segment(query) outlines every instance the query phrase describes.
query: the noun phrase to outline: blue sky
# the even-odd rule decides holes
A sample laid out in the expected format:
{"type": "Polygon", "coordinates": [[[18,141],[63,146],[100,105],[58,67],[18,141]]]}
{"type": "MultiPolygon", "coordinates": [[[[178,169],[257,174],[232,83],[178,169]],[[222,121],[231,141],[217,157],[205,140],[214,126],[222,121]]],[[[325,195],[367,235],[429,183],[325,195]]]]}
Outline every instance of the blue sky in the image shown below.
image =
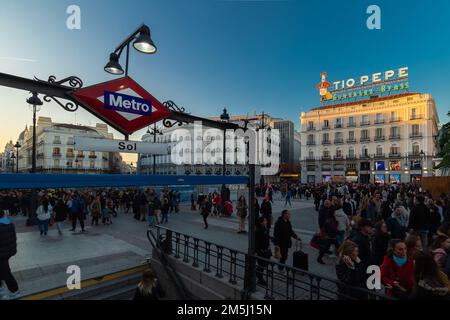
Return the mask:
{"type": "MultiPolygon", "coordinates": [[[[417,0],[375,1],[356,0],[288,1],[121,1],[48,0],[38,1],[16,1],[2,0],[0,6],[0,71],[24,76],[46,78],[52,74],[60,78],[76,74],[84,80],[85,86],[115,78],[102,71],[109,54],[131,31],[143,22],[149,25],[158,50],[157,55],[147,56],[132,50],[130,64],[130,75],[161,101],[172,100],[194,114],[205,116],[219,115],[225,105],[233,115],[265,111],[274,116],[292,119],[298,129],[300,113],[320,104],[315,86],[320,80],[320,72],[327,71],[330,80],[338,80],[408,66],[412,91],[431,93],[436,99],[441,122],[447,121],[446,113],[450,108],[450,91],[447,84],[450,71],[450,20],[446,17],[450,10],[450,0],[435,0],[431,3],[417,0]],[[82,30],[68,30],[66,26],[66,7],[72,4],[81,6],[82,30]],[[366,8],[372,4],[380,5],[382,12],[382,30],[368,30],[366,8]],[[29,59],[34,61],[14,61],[8,57],[29,59]]],[[[24,102],[29,93],[0,87],[0,119],[9,121],[0,125],[0,147],[7,139],[16,139],[20,129],[31,122],[31,113],[24,102]]],[[[55,121],[94,124],[98,121],[83,110],[71,115],[53,104],[43,106],[40,115],[51,116],[55,121]]],[[[131,139],[139,139],[144,130],[132,135],[131,139]]]]}

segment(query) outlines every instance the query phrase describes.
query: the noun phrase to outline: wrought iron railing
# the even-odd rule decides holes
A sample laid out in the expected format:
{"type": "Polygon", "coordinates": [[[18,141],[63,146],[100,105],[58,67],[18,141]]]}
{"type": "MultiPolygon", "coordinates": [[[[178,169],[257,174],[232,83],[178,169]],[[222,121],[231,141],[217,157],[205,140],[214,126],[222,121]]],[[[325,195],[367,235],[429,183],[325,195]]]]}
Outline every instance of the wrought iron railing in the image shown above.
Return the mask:
{"type": "MultiPolygon", "coordinates": [[[[244,287],[245,271],[251,259],[255,259],[257,267],[256,274],[264,281],[258,281],[256,287],[256,293],[263,295],[264,299],[295,300],[338,300],[342,299],[351,300],[391,300],[393,299],[377,291],[371,291],[363,288],[351,287],[339,281],[300,269],[281,264],[272,260],[256,256],[251,256],[244,252],[205,240],[160,226],[156,226],[156,236],[158,248],[165,254],[190,265],[194,268],[200,268],[203,272],[214,275],[217,279],[222,279],[235,286],[242,287],[242,293],[247,291],[244,287]]],[[[149,239],[153,233],[152,228],[148,232],[149,239]]]]}

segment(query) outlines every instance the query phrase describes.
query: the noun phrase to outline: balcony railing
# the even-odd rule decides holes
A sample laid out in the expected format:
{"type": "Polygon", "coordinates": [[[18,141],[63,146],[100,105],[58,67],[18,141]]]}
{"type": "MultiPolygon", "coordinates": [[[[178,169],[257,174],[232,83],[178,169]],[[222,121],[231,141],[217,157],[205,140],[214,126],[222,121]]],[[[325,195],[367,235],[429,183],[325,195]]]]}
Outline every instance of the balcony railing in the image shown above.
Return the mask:
{"type": "Polygon", "coordinates": [[[331,156],[323,156],[321,157],[322,161],[330,161],[331,160],[331,156]]]}
{"type": "Polygon", "coordinates": [[[370,142],[371,141],[370,137],[361,137],[360,140],[360,142],[370,142]]]}
{"type": "Polygon", "coordinates": [[[329,126],[322,126],[322,130],[329,130],[332,128],[329,126]]]}
{"type": "Polygon", "coordinates": [[[85,155],[80,154],[82,155],[78,154],[77,157],[78,158],[85,158],[85,155]]]}
{"type": "Polygon", "coordinates": [[[392,158],[400,158],[401,156],[401,154],[399,153],[389,153],[389,157],[392,158]]]}
{"type": "Polygon", "coordinates": [[[356,143],[356,139],[352,138],[354,139],[347,139],[346,142],[349,143],[356,143]]]}
{"type": "Polygon", "coordinates": [[[376,136],[374,140],[377,141],[384,141],[385,140],[385,136],[376,136]]]}
{"type": "Polygon", "coordinates": [[[394,135],[390,135],[389,138],[391,140],[400,140],[401,138],[400,134],[396,134],[394,135]]]}
{"type": "Polygon", "coordinates": [[[316,145],[316,142],[314,141],[307,141],[307,145],[309,146],[316,145]]]}
{"type": "Polygon", "coordinates": [[[307,127],[307,131],[314,131],[317,129],[314,127],[307,127]]]}
{"type": "Polygon", "coordinates": [[[370,155],[368,154],[361,154],[360,157],[360,159],[370,159],[370,155]]]}
{"type": "Polygon", "coordinates": [[[390,123],[400,122],[401,120],[401,118],[399,117],[393,117],[391,118],[390,119],[390,123]]]}
{"type": "Polygon", "coordinates": [[[409,157],[421,157],[425,155],[423,154],[422,154],[419,152],[412,152],[408,153],[409,157]]]}
{"type": "Polygon", "coordinates": [[[337,128],[341,128],[344,126],[341,124],[335,124],[335,126],[333,127],[337,128]]]}
{"type": "Polygon", "coordinates": [[[385,120],[383,119],[378,119],[376,120],[375,120],[374,124],[378,125],[379,124],[384,124],[385,122],[385,120]]]}
{"type": "Polygon", "coordinates": [[[61,140],[55,140],[54,139],[53,144],[57,144],[57,145],[61,144],[61,140]]]}
{"type": "Polygon", "coordinates": [[[378,159],[385,158],[385,154],[383,153],[376,153],[374,156],[375,159],[378,159]]]}
{"type": "Polygon", "coordinates": [[[421,114],[419,115],[411,115],[410,120],[417,120],[425,118],[423,117],[425,116],[421,114]]]}
{"type": "Polygon", "coordinates": [[[420,132],[415,132],[411,134],[410,137],[410,138],[414,139],[415,138],[422,138],[423,136],[424,135],[420,132]]]}
{"type": "Polygon", "coordinates": [[[361,121],[360,126],[366,126],[370,125],[370,121],[366,121],[368,122],[362,122],[361,121]]]}
{"type": "Polygon", "coordinates": [[[329,140],[323,140],[322,143],[322,145],[330,145],[331,143],[331,141],[329,140]]]}
{"type": "Polygon", "coordinates": [[[73,158],[74,156],[74,154],[68,154],[70,153],[66,154],[66,158],[73,158]]]}
{"type": "Polygon", "coordinates": [[[343,139],[335,139],[334,142],[336,144],[343,144],[344,143],[343,139]]]}
{"type": "Polygon", "coordinates": [[[346,158],[348,160],[356,160],[357,159],[356,155],[347,155],[346,158]]]}
{"type": "Polygon", "coordinates": [[[341,154],[340,156],[336,155],[335,157],[334,155],[334,160],[344,160],[344,158],[341,154]]]}
{"type": "Polygon", "coordinates": [[[354,122],[352,123],[348,123],[347,126],[348,128],[355,127],[356,127],[356,123],[354,122]]]}
{"type": "Polygon", "coordinates": [[[98,157],[95,155],[89,155],[89,159],[95,159],[98,157]]]}
{"type": "Polygon", "coordinates": [[[313,156],[307,156],[306,159],[306,161],[314,161],[317,159],[313,156]]]}
{"type": "Polygon", "coordinates": [[[53,153],[52,156],[55,157],[61,157],[62,156],[61,153],[53,153]]]}

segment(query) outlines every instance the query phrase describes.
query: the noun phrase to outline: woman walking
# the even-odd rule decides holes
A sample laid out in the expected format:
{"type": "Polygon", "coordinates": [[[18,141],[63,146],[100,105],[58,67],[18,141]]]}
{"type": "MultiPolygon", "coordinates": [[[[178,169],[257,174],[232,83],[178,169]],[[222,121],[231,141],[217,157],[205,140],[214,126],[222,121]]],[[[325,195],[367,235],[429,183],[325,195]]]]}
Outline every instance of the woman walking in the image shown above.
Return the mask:
{"type": "Polygon", "coordinates": [[[206,197],[205,197],[202,202],[200,207],[201,213],[201,214],[203,217],[204,222],[205,226],[204,228],[206,229],[208,228],[207,217],[209,216],[211,209],[211,204],[206,197]]]}
{"type": "Polygon", "coordinates": [[[364,299],[364,294],[357,290],[348,287],[364,288],[365,280],[365,271],[359,257],[359,250],[357,245],[353,242],[346,240],[339,249],[339,254],[336,266],[336,273],[338,280],[342,282],[346,286],[338,284],[338,296],[339,300],[354,299],[364,299]]]}
{"type": "Polygon", "coordinates": [[[53,210],[55,215],[55,220],[57,227],[59,236],[60,235],[62,235],[63,226],[64,222],[67,218],[69,212],[69,208],[68,207],[62,198],[59,198],[57,201],[55,206],[53,210]]]}
{"type": "Polygon", "coordinates": [[[134,295],[133,300],[159,300],[160,298],[164,298],[165,294],[161,287],[160,283],[152,269],[148,269],[144,271],[142,279],[135,291],[134,295]]]}
{"type": "Polygon", "coordinates": [[[99,222],[99,218],[101,215],[101,206],[100,197],[98,196],[96,196],[95,200],[92,202],[91,207],[91,212],[92,220],[91,225],[93,226],[94,224],[94,222],[97,227],[99,222]]]}
{"type": "Polygon", "coordinates": [[[244,233],[246,232],[245,227],[245,220],[247,216],[247,212],[248,208],[245,197],[242,195],[239,199],[237,205],[236,210],[237,208],[237,215],[239,218],[240,223],[238,232],[239,234],[244,233]]]}
{"type": "Polygon", "coordinates": [[[52,213],[52,208],[49,202],[46,198],[44,198],[41,203],[36,212],[37,213],[37,217],[39,221],[39,225],[40,235],[44,235],[46,236],[48,232],[49,221],[51,217],[52,213]]]}

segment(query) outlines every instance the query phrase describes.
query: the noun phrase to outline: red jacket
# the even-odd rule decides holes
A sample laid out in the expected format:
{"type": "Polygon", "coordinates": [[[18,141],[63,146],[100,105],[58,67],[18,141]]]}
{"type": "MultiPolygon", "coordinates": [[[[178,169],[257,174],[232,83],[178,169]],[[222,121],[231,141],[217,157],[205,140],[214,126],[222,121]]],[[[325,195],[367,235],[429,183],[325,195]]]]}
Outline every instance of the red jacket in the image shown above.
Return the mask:
{"type": "MultiPolygon", "coordinates": [[[[414,285],[414,262],[412,257],[408,257],[407,262],[401,268],[394,262],[393,257],[385,256],[383,262],[381,266],[381,280],[384,285],[389,285],[393,286],[393,282],[395,281],[399,282],[400,285],[407,290],[407,293],[411,293],[413,289],[414,285]]],[[[392,289],[387,289],[387,295],[392,296],[392,289]]]]}

